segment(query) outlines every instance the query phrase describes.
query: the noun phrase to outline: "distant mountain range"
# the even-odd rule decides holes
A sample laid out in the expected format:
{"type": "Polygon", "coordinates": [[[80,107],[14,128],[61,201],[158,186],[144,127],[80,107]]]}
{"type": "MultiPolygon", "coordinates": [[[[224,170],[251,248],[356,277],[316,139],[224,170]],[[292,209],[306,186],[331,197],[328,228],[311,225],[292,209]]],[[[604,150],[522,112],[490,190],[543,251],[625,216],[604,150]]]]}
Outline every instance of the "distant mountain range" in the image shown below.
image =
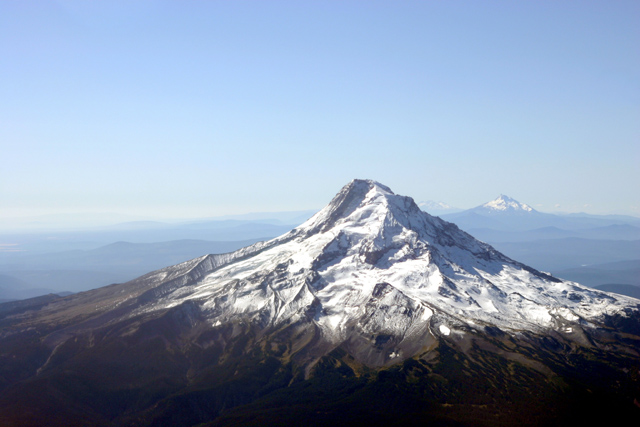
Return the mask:
{"type": "Polygon", "coordinates": [[[58,233],[64,231],[88,231],[116,229],[169,228],[176,227],[186,224],[219,223],[229,220],[241,222],[256,221],[274,224],[299,224],[307,219],[317,211],[313,210],[303,210],[301,211],[259,212],[194,219],[158,219],[150,220],[143,217],[110,213],[74,213],[45,215],[34,217],[26,217],[6,219],[0,222],[0,234],[53,232],[58,233]]]}
{"type": "Polygon", "coordinates": [[[125,282],[145,273],[167,265],[178,263],[206,253],[220,253],[229,252],[260,240],[265,240],[286,232],[314,214],[308,211],[295,212],[253,214],[243,215],[239,218],[226,218],[175,223],[167,223],[151,221],[137,221],[80,230],[63,231],[0,233],[0,241],[6,245],[0,247],[0,300],[20,299],[51,293],[83,291],[113,283],[125,282]]]}
{"type": "Polygon", "coordinates": [[[439,216],[443,214],[453,213],[462,211],[462,209],[453,207],[443,202],[433,201],[422,201],[417,204],[423,211],[428,212],[433,215],[439,216]]]}
{"type": "MultiPolygon", "coordinates": [[[[501,195],[494,200],[474,208],[454,213],[444,213],[441,218],[454,223],[477,238],[491,244],[504,253],[542,270],[551,272],[557,276],[577,281],[593,287],[610,284],[638,285],[637,273],[640,269],[640,218],[620,215],[591,215],[582,213],[566,215],[543,213],[506,195],[501,195]],[[608,263],[620,263],[626,267],[615,271],[601,266],[608,263]]],[[[635,295],[635,289],[626,287],[617,287],[627,295],[635,295]]]]}
{"type": "Polygon", "coordinates": [[[628,216],[603,216],[582,214],[570,215],[559,215],[539,212],[528,205],[501,194],[497,199],[474,208],[455,213],[440,215],[443,219],[453,222],[467,231],[478,229],[489,229],[497,231],[529,231],[537,229],[554,228],[564,230],[582,230],[592,228],[602,228],[617,225],[626,225],[640,228],[640,218],[628,216]]]}
{"type": "Polygon", "coordinates": [[[168,265],[179,263],[207,253],[220,253],[231,252],[263,239],[251,239],[247,240],[224,242],[193,240],[181,240],[153,243],[140,243],[118,242],[90,250],[79,250],[37,254],[24,254],[20,257],[13,257],[7,264],[0,264],[0,300],[22,299],[49,293],[58,293],[67,291],[76,292],[84,291],[111,284],[125,282],[146,273],[168,265]]]}

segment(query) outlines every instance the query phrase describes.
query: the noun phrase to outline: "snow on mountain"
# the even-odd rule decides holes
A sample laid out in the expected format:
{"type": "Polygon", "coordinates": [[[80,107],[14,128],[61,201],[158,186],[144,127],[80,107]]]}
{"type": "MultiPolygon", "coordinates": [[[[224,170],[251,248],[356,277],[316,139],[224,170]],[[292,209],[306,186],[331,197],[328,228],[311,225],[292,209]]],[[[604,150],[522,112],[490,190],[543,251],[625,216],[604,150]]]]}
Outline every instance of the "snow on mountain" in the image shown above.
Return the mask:
{"type": "MultiPolygon", "coordinates": [[[[433,336],[461,334],[465,329],[495,326],[507,330],[554,331],[568,339],[581,339],[583,329],[615,314],[625,315],[625,309],[639,305],[637,300],[590,289],[575,283],[563,281],[512,260],[449,223],[422,211],[411,198],[394,194],[388,187],[370,180],[354,180],[344,187],[327,206],[303,224],[283,236],[228,254],[207,256],[156,272],[155,279],[167,283],[145,304],[138,307],[134,314],[151,313],[189,302],[197,303],[212,326],[244,319],[265,328],[310,321],[320,328],[325,339],[334,345],[347,341],[364,342],[374,333],[399,337],[396,345],[384,360],[378,360],[373,364],[383,364],[396,357],[408,357],[433,336]],[[192,279],[171,282],[166,278],[188,276],[192,279]]],[[[512,203],[504,197],[505,206],[512,203]]]]}
{"type": "Polygon", "coordinates": [[[454,222],[464,230],[469,231],[486,228],[497,230],[521,231],[553,226],[561,228],[573,229],[580,226],[555,215],[539,212],[528,205],[501,194],[498,198],[479,206],[464,211],[442,215],[443,219],[454,222]]]}
{"type": "Polygon", "coordinates": [[[462,209],[456,208],[449,205],[443,202],[436,201],[432,201],[422,201],[417,203],[420,208],[424,211],[433,215],[439,215],[449,213],[453,213],[462,211],[462,209]]]}
{"type": "Polygon", "coordinates": [[[499,197],[476,208],[477,210],[481,209],[485,211],[492,212],[536,212],[533,208],[526,204],[521,203],[510,197],[502,194],[499,197]]]}

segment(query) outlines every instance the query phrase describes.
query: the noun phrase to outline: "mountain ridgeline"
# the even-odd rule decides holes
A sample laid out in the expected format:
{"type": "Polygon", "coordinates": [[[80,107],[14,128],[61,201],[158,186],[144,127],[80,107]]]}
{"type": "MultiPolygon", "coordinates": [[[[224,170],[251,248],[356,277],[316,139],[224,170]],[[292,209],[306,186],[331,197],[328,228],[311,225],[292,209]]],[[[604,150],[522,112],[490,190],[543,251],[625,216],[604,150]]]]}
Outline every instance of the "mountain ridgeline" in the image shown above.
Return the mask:
{"type": "Polygon", "coordinates": [[[411,198],[394,194],[388,187],[370,180],[355,180],[346,185],[327,206],[303,224],[280,237],[222,255],[209,255],[149,273],[135,280],[61,298],[50,297],[26,302],[0,305],[0,420],[3,425],[125,425],[129,426],[192,425],[420,425],[561,425],[640,418],[640,301],[567,282],[517,262],[446,221],[421,211],[411,198]]]}

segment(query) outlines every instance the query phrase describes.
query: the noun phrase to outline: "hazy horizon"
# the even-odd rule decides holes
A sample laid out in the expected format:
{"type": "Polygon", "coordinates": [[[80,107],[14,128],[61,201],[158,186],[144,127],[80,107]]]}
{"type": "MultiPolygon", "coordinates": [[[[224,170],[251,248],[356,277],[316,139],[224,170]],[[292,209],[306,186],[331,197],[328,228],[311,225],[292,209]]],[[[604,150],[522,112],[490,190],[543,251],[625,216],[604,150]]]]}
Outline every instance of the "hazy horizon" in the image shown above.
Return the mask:
{"type": "MultiPolygon", "coordinates": [[[[17,231],[38,231],[38,229],[53,231],[58,229],[77,230],[123,225],[130,223],[154,222],[164,224],[175,224],[188,222],[207,221],[242,220],[281,220],[286,224],[293,224],[297,221],[286,221],[289,217],[293,218],[296,214],[307,213],[313,214],[324,207],[324,205],[311,209],[303,209],[291,211],[252,211],[213,216],[193,216],[189,217],[171,216],[162,216],[162,213],[147,216],[113,212],[62,212],[35,216],[0,218],[0,232],[7,232],[13,228],[17,231]]],[[[569,215],[582,214],[608,216],[622,215],[640,219],[640,215],[628,214],[589,214],[583,211],[575,211],[545,210],[537,206],[531,206],[539,212],[560,215],[569,215]]],[[[429,213],[438,216],[448,213],[443,210],[436,212],[424,207],[422,209],[429,213]]],[[[474,208],[478,206],[463,208],[451,206],[451,213],[474,208]]],[[[416,199],[416,203],[425,202],[416,199]]],[[[330,203],[328,199],[325,204],[330,203]]],[[[517,200],[522,203],[527,203],[517,200]]]]}

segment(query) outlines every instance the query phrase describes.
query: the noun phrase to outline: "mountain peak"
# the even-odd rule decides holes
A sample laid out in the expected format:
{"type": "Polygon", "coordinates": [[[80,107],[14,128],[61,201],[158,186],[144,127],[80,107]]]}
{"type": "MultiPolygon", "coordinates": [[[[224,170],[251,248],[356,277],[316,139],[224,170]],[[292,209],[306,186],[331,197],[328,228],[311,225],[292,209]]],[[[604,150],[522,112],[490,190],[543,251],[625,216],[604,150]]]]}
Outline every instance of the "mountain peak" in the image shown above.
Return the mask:
{"type": "Polygon", "coordinates": [[[354,179],[342,188],[327,206],[298,228],[298,230],[305,230],[307,235],[319,232],[324,232],[337,225],[346,222],[363,224],[368,223],[370,229],[374,222],[378,222],[391,215],[407,216],[421,211],[411,198],[394,194],[389,187],[372,180],[354,179]]]}
{"type": "Polygon", "coordinates": [[[480,206],[479,208],[482,208],[486,210],[496,211],[500,211],[504,212],[508,211],[515,212],[513,211],[522,212],[535,212],[535,210],[527,204],[521,203],[514,199],[508,196],[501,194],[499,197],[491,201],[480,206]]]}
{"type": "Polygon", "coordinates": [[[358,187],[362,186],[370,188],[370,189],[376,187],[381,189],[391,194],[394,194],[392,190],[388,187],[384,185],[377,181],[369,179],[358,179],[356,178],[351,181],[342,188],[351,188],[358,187]]]}
{"type": "Polygon", "coordinates": [[[342,188],[340,192],[336,195],[325,209],[332,208],[342,211],[361,204],[370,202],[376,198],[395,195],[390,188],[373,180],[354,179],[342,188]]]}
{"type": "Polygon", "coordinates": [[[418,203],[418,206],[424,211],[429,213],[433,215],[437,215],[458,212],[463,210],[450,205],[441,201],[427,200],[418,203]]]}
{"type": "Polygon", "coordinates": [[[361,203],[370,200],[378,195],[389,196],[395,195],[390,188],[376,181],[368,179],[354,179],[344,186],[334,197],[328,206],[336,206],[346,203],[351,205],[354,201],[361,203]]]}

